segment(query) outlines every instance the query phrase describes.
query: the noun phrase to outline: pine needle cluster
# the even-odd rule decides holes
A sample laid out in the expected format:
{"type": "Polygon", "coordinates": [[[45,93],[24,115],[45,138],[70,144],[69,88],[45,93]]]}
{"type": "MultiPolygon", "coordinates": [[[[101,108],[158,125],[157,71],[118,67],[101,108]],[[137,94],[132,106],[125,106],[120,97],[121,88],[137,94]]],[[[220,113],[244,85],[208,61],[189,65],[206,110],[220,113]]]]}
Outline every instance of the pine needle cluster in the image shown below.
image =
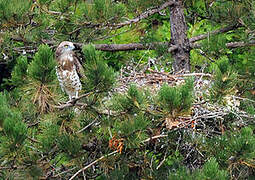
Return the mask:
{"type": "Polygon", "coordinates": [[[85,61],[86,61],[84,65],[86,78],[84,84],[85,82],[85,87],[86,91],[95,91],[106,92],[110,90],[110,89],[113,85],[115,81],[115,75],[113,69],[106,64],[107,63],[103,61],[103,58],[101,54],[97,52],[96,51],[94,46],[92,45],[88,45],[83,47],[83,52],[85,56],[85,61]]]}
{"type": "Polygon", "coordinates": [[[22,121],[22,116],[20,112],[16,110],[10,108],[10,106],[8,103],[8,99],[4,93],[0,93],[0,105],[1,103],[0,110],[0,119],[2,130],[0,137],[0,142],[2,142],[0,146],[0,157],[2,156],[6,156],[10,158],[15,158],[15,154],[17,154],[19,150],[21,150],[27,137],[27,133],[28,133],[27,129],[27,125],[23,122],[22,121]]]}
{"type": "Polygon", "coordinates": [[[32,4],[32,1],[26,1],[12,0],[8,1],[4,0],[1,0],[0,3],[0,17],[2,21],[3,19],[6,27],[11,26],[9,27],[15,26],[13,27],[18,26],[19,23],[23,23],[28,21],[28,19],[27,15],[29,14],[29,10],[32,4]]]}
{"type": "Polygon", "coordinates": [[[230,65],[228,58],[225,56],[221,57],[216,63],[212,65],[212,69],[214,73],[215,78],[214,76],[215,81],[214,81],[211,89],[210,90],[211,101],[212,100],[215,102],[221,102],[225,96],[234,94],[236,93],[235,88],[237,87],[235,87],[238,81],[237,78],[237,74],[232,68],[230,65]]]}
{"type": "Polygon", "coordinates": [[[14,68],[12,72],[12,80],[11,78],[12,83],[16,86],[20,86],[24,84],[26,82],[27,70],[28,66],[28,62],[27,57],[23,56],[21,56],[17,58],[17,63],[14,68]]]}
{"type": "Polygon", "coordinates": [[[160,105],[164,110],[164,111],[168,112],[174,116],[179,113],[189,110],[190,106],[191,107],[193,99],[193,80],[191,79],[187,79],[185,83],[183,85],[175,87],[171,87],[166,84],[163,85],[160,90],[158,96],[159,94],[159,99],[160,105]]]}
{"type": "Polygon", "coordinates": [[[17,63],[12,72],[12,84],[25,91],[25,94],[20,94],[20,96],[25,102],[29,96],[31,102],[32,101],[35,105],[36,103],[38,108],[42,114],[42,112],[50,111],[51,109],[49,103],[53,100],[54,94],[54,83],[56,79],[55,71],[56,61],[54,60],[54,56],[52,51],[48,45],[41,45],[38,50],[38,52],[34,55],[33,59],[29,64],[26,57],[21,56],[17,58],[17,63]]]}
{"type": "Polygon", "coordinates": [[[127,112],[132,114],[137,113],[140,111],[142,111],[146,110],[148,103],[147,105],[147,100],[146,95],[142,91],[138,89],[136,85],[130,85],[129,90],[128,88],[127,94],[118,94],[114,96],[112,108],[116,111],[121,112],[127,112]]]}

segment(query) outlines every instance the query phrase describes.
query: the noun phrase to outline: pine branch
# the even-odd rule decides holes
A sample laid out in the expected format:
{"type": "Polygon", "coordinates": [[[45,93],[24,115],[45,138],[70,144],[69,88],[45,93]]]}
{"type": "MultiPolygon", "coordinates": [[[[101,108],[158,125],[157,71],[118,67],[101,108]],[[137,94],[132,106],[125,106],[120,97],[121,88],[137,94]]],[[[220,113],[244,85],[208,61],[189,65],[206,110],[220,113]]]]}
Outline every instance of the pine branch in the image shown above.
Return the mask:
{"type": "Polygon", "coordinates": [[[96,91],[94,92],[90,92],[82,95],[77,98],[73,99],[72,100],[67,102],[64,104],[58,106],[54,105],[50,105],[53,107],[58,109],[62,109],[75,106],[75,105],[79,106],[83,106],[85,105],[86,107],[86,104],[81,103],[77,103],[77,101],[85,97],[89,96],[94,93],[98,93],[100,91],[96,91]]]}

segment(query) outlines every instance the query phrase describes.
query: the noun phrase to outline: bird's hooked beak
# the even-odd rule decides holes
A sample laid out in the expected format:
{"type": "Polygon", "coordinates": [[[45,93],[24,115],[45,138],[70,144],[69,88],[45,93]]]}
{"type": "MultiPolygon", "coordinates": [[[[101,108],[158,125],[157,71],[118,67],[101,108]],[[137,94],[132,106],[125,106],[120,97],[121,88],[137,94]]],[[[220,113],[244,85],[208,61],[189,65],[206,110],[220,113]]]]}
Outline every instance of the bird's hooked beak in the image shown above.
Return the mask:
{"type": "Polygon", "coordinates": [[[74,50],[75,48],[74,44],[73,44],[69,46],[68,47],[69,50],[74,50]]]}

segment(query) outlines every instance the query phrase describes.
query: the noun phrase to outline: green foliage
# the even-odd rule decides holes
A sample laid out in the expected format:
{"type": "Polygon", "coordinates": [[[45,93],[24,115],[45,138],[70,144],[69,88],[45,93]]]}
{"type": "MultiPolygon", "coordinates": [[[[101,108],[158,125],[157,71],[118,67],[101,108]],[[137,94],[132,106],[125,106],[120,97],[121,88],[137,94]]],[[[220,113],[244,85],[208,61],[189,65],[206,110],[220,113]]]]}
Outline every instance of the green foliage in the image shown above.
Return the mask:
{"type": "Polygon", "coordinates": [[[146,139],[147,136],[145,132],[146,129],[150,123],[150,120],[146,118],[143,114],[139,114],[132,117],[128,119],[125,119],[125,121],[119,122],[116,121],[114,125],[114,130],[118,132],[118,134],[122,135],[122,137],[126,137],[126,141],[124,142],[128,149],[129,148],[135,148],[139,147],[140,144],[143,139],[146,139]]]}
{"type": "MultiPolygon", "coordinates": [[[[255,69],[254,64],[255,52],[254,54],[255,49],[253,46],[252,48],[240,50],[236,50],[237,52],[231,57],[231,61],[233,64],[234,68],[239,74],[244,75],[249,78],[252,79],[254,79],[255,77],[255,69]]],[[[245,86],[249,86],[248,84],[245,86]]]]}
{"type": "Polygon", "coordinates": [[[220,54],[221,52],[222,54],[226,53],[227,50],[226,47],[227,40],[225,35],[219,34],[221,35],[215,35],[207,37],[210,39],[208,41],[208,39],[203,41],[203,45],[202,49],[206,52],[210,53],[210,55],[218,57],[220,54]]]}
{"type": "MultiPolygon", "coordinates": [[[[27,15],[31,6],[32,2],[33,1],[28,1],[12,0],[8,1],[4,0],[0,0],[0,19],[5,21],[10,22],[14,20],[14,21],[21,22],[25,20],[23,19],[27,19],[27,15]]],[[[0,22],[1,24],[4,22],[0,22]]],[[[7,23],[6,25],[8,26],[7,23]]]]}
{"type": "Polygon", "coordinates": [[[131,113],[139,113],[137,112],[146,110],[147,103],[146,102],[146,98],[144,92],[138,89],[136,85],[130,85],[129,90],[128,88],[127,94],[117,94],[114,96],[113,101],[112,108],[117,111],[120,112],[126,112],[124,111],[131,113]]]}
{"type": "Polygon", "coordinates": [[[212,159],[209,159],[203,167],[202,172],[200,175],[202,177],[199,179],[215,179],[219,180],[228,179],[228,172],[225,170],[220,170],[219,165],[216,160],[215,158],[210,158],[212,159]]]}
{"type": "MultiPolygon", "coordinates": [[[[245,127],[240,130],[232,132],[229,132],[222,136],[211,138],[213,139],[208,139],[204,145],[203,143],[203,147],[206,148],[207,153],[209,153],[215,157],[220,166],[230,170],[232,176],[236,176],[237,177],[241,175],[243,170],[250,166],[254,166],[254,162],[252,160],[255,154],[254,148],[255,146],[255,137],[252,128],[248,127],[245,127]]],[[[247,171],[247,173],[242,175],[243,177],[245,176],[249,177],[248,176],[252,174],[252,171],[247,171]]]]}
{"type": "Polygon", "coordinates": [[[33,178],[34,179],[39,179],[41,175],[42,177],[43,174],[42,169],[39,167],[34,165],[29,168],[27,174],[28,172],[29,176],[33,178]]]}
{"type": "Polygon", "coordinates": [[[60,11],[63,12],[63,13],[68,11],[71,6],[71,5],[75,3],[75,0],[59,0],[57,1],[56,2],[57,6],[60,11]]]}
{"type": "Polygon", "coordinates": [[[10,117],[12,113],[12,111],[10,109],[10,105],[8,104],[7,97],[6,93],[0,92],[0,127],[1,127],[6,117],[10,117]]]}
{"type": "Polygon", "coordinates": [[[92,63],[96,61],[97,61],[99,55],[98,54],[95,49],[95,47],[91,44],[89,45],[87,45],[83,47],[83,52],[85,61],[88,63],[92,63]]]}
{"type": "Polygon", "coordinates": [[[0,147],[0,157],[1,159],[1,155],[11,156],[10,152],[11,153],[18,151],[23,144],[27,137],[27,126],[23,121],[22,123],[22,118],[21,113],[10,108],[10,106],[7,101],[7,95],[2,93],[0,93],[0,121],[2,128],[3,133],[0,134],[0,140],[1,144],[0,147]]]}
{"type": "Polygon", "coordinates": [[[84,64],[86,80],[85,81],[86,87],[85,87],[87,91],[96,90],[103,92],[109,91],[110,89],[113,85],[115,81],[115,75],[113,69],[109,67],[108,66],[103,60],[102,56],[100,56],[100,54],[96,52],[95,47],[92,45],[88,45],[83,48],[83,51],[85,55],[86,61],[85,66],[84,64]]]}
{"type": "Polygon", "coordinates": [[[193,99],[192,97],[193,89],[193,80],[191,79],[187,79],[185,84],[182,85],[177,87],[171,87],[166,84],[163,85],[160,90],[158,94],[159,98],[160,106],[166,111],[172,113],[173,116],[176,113],[178,113],[189,110],[190,106],[191,107],[193,99]]]}
{"type": "Polygon", "coordinates": [[[56,143],[56,137],[60,136],[59,135],[59,126],[50,121],[46,121],[46,122],[41,123],[42,131],[39,136],[38,138],[41,143],[41,148],[43,151],[44,152],[49,152],[56,143]]]}
{"type": "Polygon", "coordinates": [[[23,144],[26,138],[27,134],[27,128],[26,124],[21,121],[22,119],[20,113],[17,113],[13,112],[11,116],[6,118],[3,124],[3,128],[5,135],[9,138],[13,145],[11,149],[15,147],[15,146],[19,147],[18,146],[23,144]]]}
{"type": "Polygon", "coordinates": [[[73,157],[77,156],[81,149],[81,143],[79,139],[78,138],[78,137],[66,134],[64,134],[60,135],[57,139],[57,145],[61,151],[65,152],[65,153],[71,157],[73,157]]]}
{"type": "Polygon", "coordinates": [[[48,45],[40,45],[39,48],[38,52],[35,55],[33,61],[29,64],[28,69],[28,73],[29,77],[44,84],[45,84],[52,82],[55,78],[56,80],[55,70],[56,62],[55,62],[53,53],[51,49],[48,45]]]}
{"type": "Polygon", "coordinates": [[[159,92],[159,99],[161,103],[162,106],[164,106],[164,108],[169,110],[171,112],[175,109],[176,109],[180,106],[181,102],[181,98],[180,93],[176,87],[171,87],[166,84],[164,84],[161,88],[159,92]]]}
{"type": "Polygon", "coordinates": [[[233,94],[234,92],[235,94],[235,87],[237,83],[237,73],[233,71],[228,59],[226,56],[222,56],[215,64],[213,64],[211,69],[213,70],[215,76],[214,79],[215,80],[210,90],[211,98],[214,102],[219,101],[217,102],[221,102],[224,96],[233,94]]]}
{"type": "Polygon", "coordinates": [[[95,0],[91,10],[89,15],[94,18],[98,20],[103,20],[105,21],[110,19],[114,19],[118,17],[122,17],[126,12],[126,7],[121,2],[115,3],[114,3],[110,0],[95,0]]]}
{"type": "MultiPolygon", "coordinates": [[[[250,22],[254,20],[254,15],[252,12],[251,7],[253,2],[250,0],[244,0],[242,1],[217,1],[217,2],[213,4],[213,7],[209,9],[209,13],[213,14],[212,20],[217,21],[215,22],[223,21],[226,23],[228,23],[237,24],[239,19],[242,18],[247,25],[250,25],[246,22],[250,22]]],[[[250,27],[254,26],[254,23],[252,23],[251,22],[250,27]]]]}
{"type": "Polygon", "coordinates": [[[12,72],[12,82],[15,86],[19,86],[24,84],[26,80],[26,79],[28,64],[27,58],[25,56],[21,56],[17,58],[17,63],[14,68],[12,72]]]}
{"type": "Polygon", "coordinates": [[[128,91],[124,94],[116,93],[113,97],[110,104],[110,108],[116,112],[125,115],[122,117],[120,117],[109,122],[108,125],[113,126],[114,133],[121,137],[124,137],[125,139],[124,143],[126,147],[131,148],[139,147],[141,140],[147,138],[146,129],[151,124],[151,120],[144,114],[147,112],[148,104],[148,94],[144,91],[138,89],[136,85],[130,85],[128,91]]]}
{"type": "Polygon", "coordinates": [[[228,178],[228,172],[225,170],[221,170],[215,158],[210,158],[204,165],[202,169],[199,169],[195,171],[192,173],[187,169],[182,167],[178,168],[176,172],[169,175],[168,179],[175,180],[179,179],[186,180],[190,179],[201,180],[207,179],[224,180],[224,179],[227,180],[228,178]]]}

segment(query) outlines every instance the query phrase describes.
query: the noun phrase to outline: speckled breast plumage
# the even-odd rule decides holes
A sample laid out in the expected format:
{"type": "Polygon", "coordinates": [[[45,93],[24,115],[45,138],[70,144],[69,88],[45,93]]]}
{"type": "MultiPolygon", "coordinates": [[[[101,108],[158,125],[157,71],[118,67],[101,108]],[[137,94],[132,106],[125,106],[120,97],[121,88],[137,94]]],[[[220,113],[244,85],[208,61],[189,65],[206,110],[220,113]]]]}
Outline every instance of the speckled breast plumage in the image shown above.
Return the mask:
{"type": "Polygon", "coordinates": [[[77,98],[78,96],[78,94],[82,87],[80,80],[80,79],[76,70],[76,67],[74,63],[72,63],[72,57],[68,57],[66,58],[64,57],[60,64],[56,67],[56,71],[57,77],[59,81],[62,91],[66,92],[68,95],[70,100],[73,98],[77,98]]]}

